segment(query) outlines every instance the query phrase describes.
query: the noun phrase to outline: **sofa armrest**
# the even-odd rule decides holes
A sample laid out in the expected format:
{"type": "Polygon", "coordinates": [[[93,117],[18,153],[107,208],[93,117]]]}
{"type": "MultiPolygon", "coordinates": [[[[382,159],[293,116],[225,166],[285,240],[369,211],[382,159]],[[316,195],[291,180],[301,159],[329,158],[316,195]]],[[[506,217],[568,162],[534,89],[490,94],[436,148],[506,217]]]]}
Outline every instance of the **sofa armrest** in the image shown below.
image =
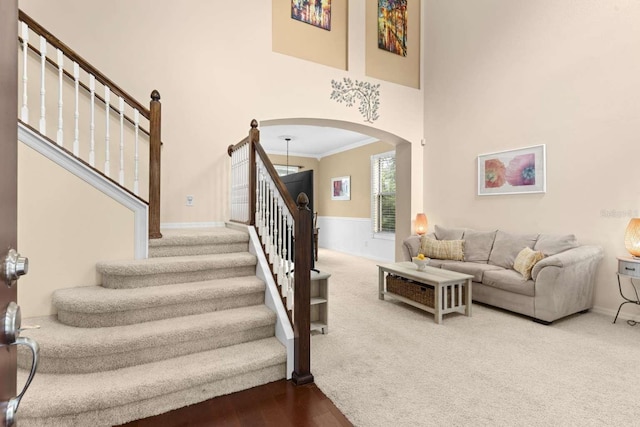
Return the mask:
{"type": "Polygon", "coordinates": [[[596,246],[588,246],[581,246],[544,258],[535,265],[532,270],[532,277],[534,281],[537,280],[538,275],[542,269],[549,266],[564,267],[579,263],[589,263],[593,261],[598,261],[603,258],[603,248],[596,246]]]}
{"type": "Polygon", "coordinates": [[[403,240],[402,250],[403,256],[403,261],[411,261],[413,257],[417,256],[419,250],[421,245],[421,237],[418,235],[411,235],[403,240]]]}
{"type": "Polygon", "coordinates": [[[534,266],[535,274],[534,318],[549,322],[591,308],[593,304],[593,298],[597,268],[603,256],[602,248],[591,246],[581,246],[544,259],[534,266]]]}

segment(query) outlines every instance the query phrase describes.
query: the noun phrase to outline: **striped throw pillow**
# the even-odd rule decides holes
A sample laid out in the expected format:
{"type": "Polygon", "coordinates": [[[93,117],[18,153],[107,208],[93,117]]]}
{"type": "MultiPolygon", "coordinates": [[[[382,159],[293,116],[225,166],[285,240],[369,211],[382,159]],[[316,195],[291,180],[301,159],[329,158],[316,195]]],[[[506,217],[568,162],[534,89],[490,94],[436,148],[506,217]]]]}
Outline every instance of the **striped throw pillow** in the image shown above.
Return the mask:
{"type": "Polygon", "coordinates": [[[464,240],[437,240],[423,236],[421,244],[420,252],[430,258],[448,260],[464,261],[464,240]]]}

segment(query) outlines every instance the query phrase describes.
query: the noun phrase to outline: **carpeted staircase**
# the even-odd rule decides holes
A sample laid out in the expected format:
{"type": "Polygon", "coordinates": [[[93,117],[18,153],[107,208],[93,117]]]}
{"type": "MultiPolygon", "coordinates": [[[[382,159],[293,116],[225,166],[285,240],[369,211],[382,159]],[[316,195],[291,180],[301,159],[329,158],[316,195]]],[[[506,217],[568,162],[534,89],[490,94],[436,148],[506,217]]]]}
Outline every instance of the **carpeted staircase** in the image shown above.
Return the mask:
{"type": "MultiPolygon", "coordinates": [[[[274,336],[276,315],[264,305],[265,284],[256,277],[256,257],[248,252],[248,233],[223,227],[205,230],[167,231],[162,239],[151,241],[149,260],[98,262],[97,269],[103,276],[102,286],[77,287],[57,291],[52,299],[59,315],[24,320],[22,324],[39,324],[41,328],[24,333],[40,343],[40,363],[37,374],[18,411],[20,426],[111,426],[146,417],[286,377],[286,349],[274,336]]],[[[30,364],[30,353],[20,350],[18,383],[24,384],[30,364]]]]}

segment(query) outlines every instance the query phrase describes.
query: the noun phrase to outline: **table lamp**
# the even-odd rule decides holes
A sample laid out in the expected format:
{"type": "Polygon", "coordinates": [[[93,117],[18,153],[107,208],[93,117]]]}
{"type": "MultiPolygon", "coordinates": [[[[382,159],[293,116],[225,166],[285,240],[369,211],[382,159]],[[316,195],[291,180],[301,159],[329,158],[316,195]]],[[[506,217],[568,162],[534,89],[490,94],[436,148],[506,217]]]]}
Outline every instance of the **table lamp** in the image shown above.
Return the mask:
{"type": "MultiPolygon", "coordinates": [[[[426,215],[423,213],[418,213],[415,220],[415,230],[416,234],[421,235],[425,234],[427,231],[427,227],[428,223],[426,215]]],[[[638,249],[640,250],[640,246],[638,249]]]]}
{"type": "Polygon", "coordinates": [[[633,257],[633,258],[640,259],[640,218],[632,218],[629,223],[626,229],[625,234],[625,246],[628,251],[633,257]]]}

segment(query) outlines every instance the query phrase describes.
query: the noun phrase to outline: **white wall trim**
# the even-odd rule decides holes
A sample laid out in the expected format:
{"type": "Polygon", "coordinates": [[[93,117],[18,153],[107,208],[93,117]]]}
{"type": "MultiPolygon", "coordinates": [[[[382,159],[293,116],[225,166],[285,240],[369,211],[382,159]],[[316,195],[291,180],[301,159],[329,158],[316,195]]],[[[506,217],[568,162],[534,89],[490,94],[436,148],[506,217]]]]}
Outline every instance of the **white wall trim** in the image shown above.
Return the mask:
{"type": "MultiPolygon", "coordinates": [[[[594,306],[592,309],[593,312],[609,316],[612,323],[618,309],[615,310],[598,306],[594,306]]],[[[617,320],[617,322],[631,320],[640,323],[640,315],[630,315],[621,310],[617,320]]]]}
{"type": "MultiPolygon", "coordinates": [[[[378,138],[368,136],[360,141],[318,154],[311,154],[304,152],[289,151],[288,156],[298,157],[313,158],[320,160],[325,157],[347,151],[367,145],[380,141],[378,138]]],[[[265,150],[267,154],[274,155],[287,155],[287,151],[277,150],[265,150]]]]}
{"type": "Polygon", "coordinates": [[[208,228],[225,227],[226,223],[223,221],[210,221],[208,222],[187,222],[165,223],[160,224],[161,229],[180,229],[203,228],[208,228]]]}
{"type": "Polygon", "coordinates": [[[275,329],[276,338],[285,346],[287,354],[287,364],[286,373],[287,379],[291,379],[292,373],[294,369],[294,333],[271,272],[269,265],[263,252],[260,240],[254,227],[246,227],[249,233],[250,238],[249,245],[249,252],[253,254],[259,259],[256,268],[256,276],[265,282],[266,286],[265,293],[265,305],[277,314],[275,329]]]}
{"type": "Polygon", "coordinates": [[[319,247],[366,258],[382,262],[393,262],[395,259],[395,239],[384,239],[374,236],[370,218],[343,217],[325,216],[318,216],[317,223],[319,230],[319,247]]]}
{"type": "Polygon", "coordinates": [[[134,213],[134,255],[136,259],[148,258],[148,205],[75,158],[66,153],[57,146],[45,140],[42,136],[23,124],[18,122],[18,140],[68,171],[127,208],[134,213]]]}

